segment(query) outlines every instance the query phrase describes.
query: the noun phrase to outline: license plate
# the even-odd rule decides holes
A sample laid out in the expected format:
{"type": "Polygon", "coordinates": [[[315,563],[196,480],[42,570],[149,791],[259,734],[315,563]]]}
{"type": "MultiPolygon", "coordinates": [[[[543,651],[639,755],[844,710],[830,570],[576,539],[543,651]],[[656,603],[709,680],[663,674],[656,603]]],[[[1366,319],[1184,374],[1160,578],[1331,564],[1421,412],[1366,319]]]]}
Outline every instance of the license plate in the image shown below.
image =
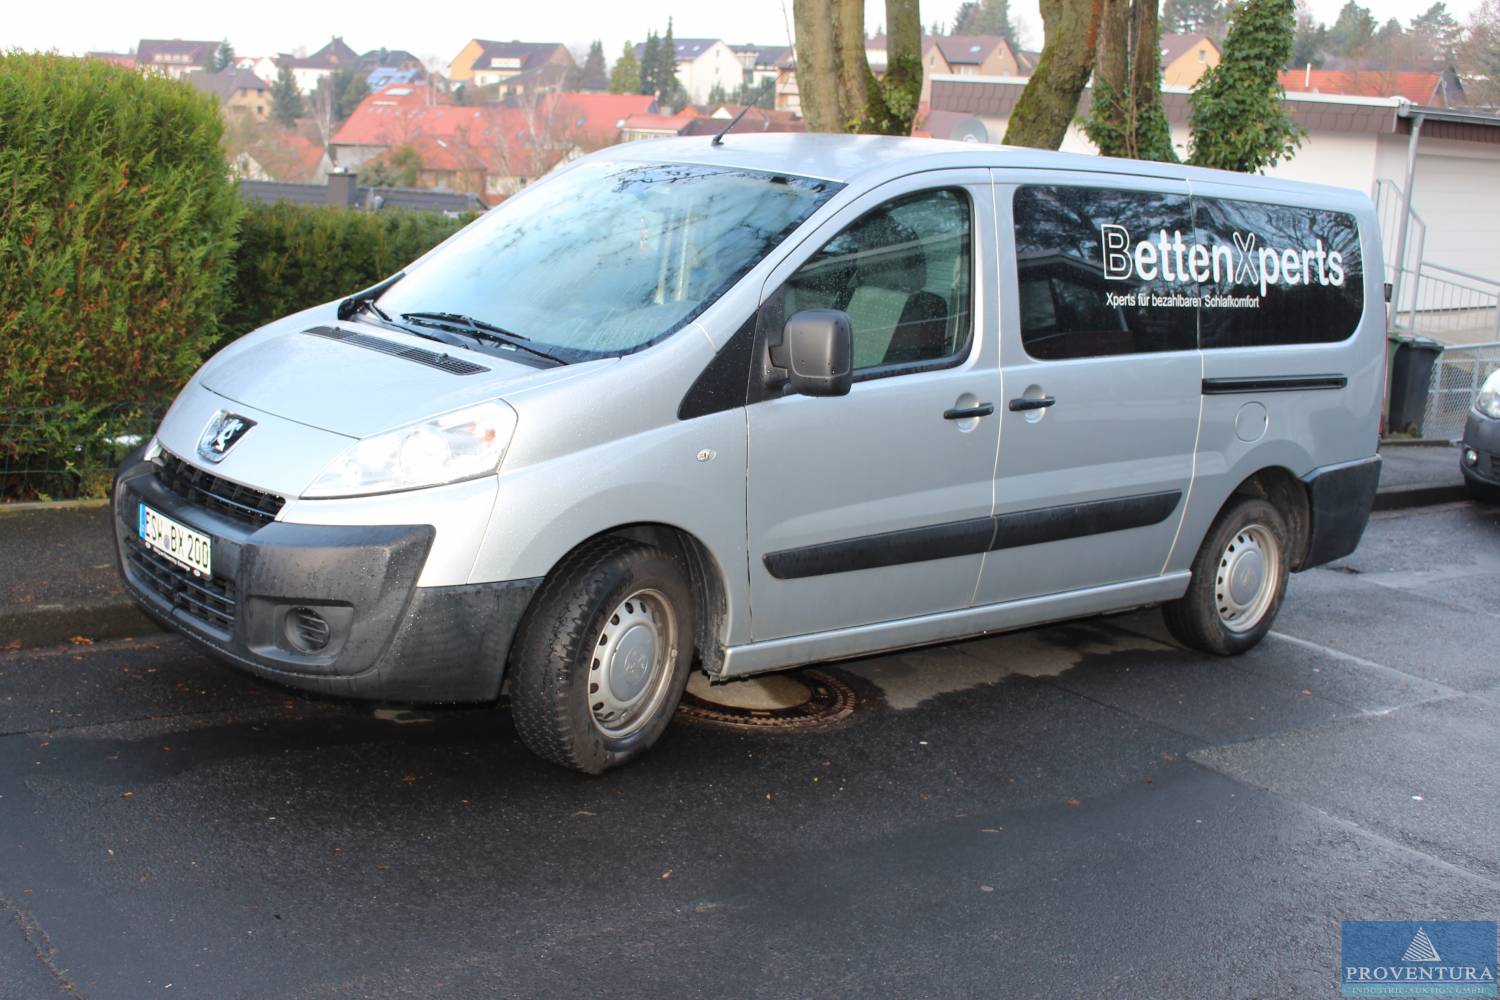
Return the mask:
{"type": "Polygon", "coordinates": [[[211,551],[212,541],[209,536],[191,529],[141,503],[139,507],[139,535],[146,546],[199,575],[206,577],[211,576],[211,551]]]}

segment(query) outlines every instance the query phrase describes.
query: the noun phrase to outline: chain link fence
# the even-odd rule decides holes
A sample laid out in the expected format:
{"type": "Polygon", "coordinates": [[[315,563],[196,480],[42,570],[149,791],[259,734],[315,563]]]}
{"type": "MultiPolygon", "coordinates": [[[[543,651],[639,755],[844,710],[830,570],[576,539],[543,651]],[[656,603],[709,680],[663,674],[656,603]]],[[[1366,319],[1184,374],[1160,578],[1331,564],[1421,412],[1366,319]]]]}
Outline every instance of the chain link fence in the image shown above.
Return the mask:
{"type": "Polygon", "coordinates": [[[102,497],[107,495],[114,471],[127,455],[152,435],[167,410],[168,404],[131,403],[102,406],[62,406],[0,413],[0,503],[102,497]]]}
{"type": "Polygon", "coordinates": [[[1422,437],[1456,441],[1461,437],[1468,414],[1485,379],[1500,366],[1500,340],[1488,343],[1447,347],[1438,358],[1432,370],[1422,428],[1422,437]]]}

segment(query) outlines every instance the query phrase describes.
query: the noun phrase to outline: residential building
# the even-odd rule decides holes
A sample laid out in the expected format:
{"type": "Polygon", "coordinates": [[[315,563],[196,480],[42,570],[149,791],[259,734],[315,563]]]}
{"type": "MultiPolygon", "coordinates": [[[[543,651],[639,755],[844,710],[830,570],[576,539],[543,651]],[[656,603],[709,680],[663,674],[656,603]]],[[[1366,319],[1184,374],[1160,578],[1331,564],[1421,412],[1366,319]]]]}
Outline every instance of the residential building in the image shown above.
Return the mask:
{"type": "Polygon", "coordinates": [[[1221,55],[1219,47],[1209,36],[1200,33],[1194,34],[1169,33],[1160,36],[1162,79],[1164,84],[1177,86],[1194,87],[1209,67],[1218,65],[1221,55]]]}
{"type": "Polygon", "coordinates": [[[713,136],[727,131],[731,134],[773,132],[806,132],[805,122],[798,116],[788,112],[752,107],[747,110],[737,105],[719,105],[708,116],[696,116],[680,128],[677,134],[685,136],[713,136]],[[744,109],[744,117],[735,118],[744,109]]]}
{"type": "Polygon", "coordinates": [[[1465,102],[1461,81],[1451,67],[1421,70],[1373,69],[1354,68],[1340,69],[1313,69],[1310,65],[1302,69],[1284,70],[1278,77],[1288,94],[1319,94],[1374,97],[1398,97],[1417,105],[1444,107],[1462,106],[1465,102]]]}
{"type": "Polygon", "coordinates": [[[393,50],[382,48],[368,51],[359,57],[355,65],[356,70],[363,73],[369,73],[378,69],[387,69],[397,71],[410,71],[425,72],[424,64],[418,57],[406,50],[393,50]]]}
{"type": "Polygon", "coordinates": [[[494,88],[501,99],[525,95],[560,91],[577,64],[564,44],[552,42],[539,43],[514,41],[507,42],[471,39],[449,65],[449,79],[475,87],[494,88]]]}
{"type": "Polygon", "coordinates": [[[268,56],[240,56],[235,59],[234,66],[239,69],[247,70],[253,73],[259,78],[269,84],[277,80],[279,73],[279,67],[276,59],[268,56]]]}
{"type": "MultiPolygon", "coordinates": [[[[1466,272],[1500,279],[1500,145],[1500,117],[1430,108],[1435,118],[1425,122],[1413,146],[1412,122],[1424,107],[1398,96],[1328,94],[1298,91],[1285,96],[1285,108],[1307,134],[1294,155],[1263,171],[1268,175],[1375,192],[1379,186],[1405,188],[1409,155],[1414,149],[1412,207],[1425,224],[1424,249],[1426,260],[1466,272]]],[[[928,131],[936,137],[1000,143],[1025,81],[949,76],[935,79],[928,131]]],[[[1190,89],[1181,86],[1163,86],[1163,102],[1178,155],[1187,156],[1190,89]]],[[[1063,151],[1093,153],[1096,149],[1077,125],[1072,126],[1061,147],[1063,151]]],[[[1387,231],[1386,258],[1393,258],[1392,232],[1387,231]]],[[[1079,118],[1088,113],[1088,91],[1079,107],[1079,118]]]]}
{"type": "Polygon", "coordinates": [[[775,86],[774,109],[782,111],[787,111],[800,114],[800,93],[796,76],[796,53],[792,51],[779,63],[775,86]]]}
{"type": "Polygon", "coordinates": [[[264,120],[269,117],[271,101],[270,96],[270,85],[248,69],[230,68],[217,73],[199,71],[185,75],[184,79],[196,89],[215,96],[225,117],[235,115],[244,116],[254,120],[264,120]]]}
{"type": "Polygon", "coordinates": [[[542,94],[534,101],[519,105],[459,106],[427,85],[389,86],[367,97],[334,134],[329,148],[339,168],[354,170],[403,146],[416,150],[422,160],[421,185],[476,193],[491,203],[510,194],[552,168],[582,153],[620,141],[627,120],[654,107],[651,98],[640,95],[579,94],[542,94]]]}
{"type": "Polygon", "coordinates": [[[290,68],[299,89],[304,95],[312,93],[317,87],[320,81],[340,69],[355,69],[360,57],[341,37],[334,36],[325,46],[306,57],[283,56],[278,64],[290,68]]]}
{"type": "Polygon", "coordinates": [[[742,84],[747,87],[756,88],[776,79],[783,62],[795,52],[791,46],[768,46],[748,44],[729,46],[740,60],[743,70],[742,84]]]}
{"type": "MultiPolygon", "coordinates": [[[[918,102],[929,102],[932,78],[937,75],[948,74],[1015,77],[1021,75],[1020,63],[1007,41],[1001,36],[971,35],[925,36],[922,40],[923,87],[918,102]]],[[[884,77],[887,63],[887,37],[878,33],[866,41],[866,55],[872,71],[878,77],[884,77]]]]}
{"type": "MultiPolygon", "coordinates": [[[[674,42],[678,81],[691,104],[706,104],[715,87],[721,88],[726,95],[732,93],[745,82],[745,67],[739,55],[726,43],[720,39],[700,38],[676,38],[674,42]]],[[[638,43],[634,49],[638,59],[644,56],[644,45],[638,43]]]]}
{"type": "Polygon", "coordinates": [[[635,114],[626,118],[622,124],[622,140],[627,142],[671,137],[679,134],[680,130],[696,119],[697,115],[692,110],[671,115],[652,113],[635,114]]]}
{"type": "Polygon", "coordinates": [[[212,69],[214,56],[220,45],[220,41],[141,39],[137,46],[134,64],[144,72],[156,73],[173,78],[180,78],[192,72],[212,69]]]}

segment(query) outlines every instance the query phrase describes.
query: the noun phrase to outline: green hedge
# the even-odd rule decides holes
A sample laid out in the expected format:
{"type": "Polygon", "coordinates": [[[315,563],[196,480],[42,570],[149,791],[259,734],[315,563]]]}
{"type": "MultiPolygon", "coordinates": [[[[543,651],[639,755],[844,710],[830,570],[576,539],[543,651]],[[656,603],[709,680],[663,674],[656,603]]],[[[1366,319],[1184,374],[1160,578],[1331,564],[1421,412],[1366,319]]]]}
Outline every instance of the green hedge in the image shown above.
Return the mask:
{"type": "Polygon", "coordinates": [[[225,338],[232,339],[281,316],[346,295],[391,275],[466,224],[471,218],[451,219],[437,213],[391,211],[374,213],[315,206],[280,204],[250,206],[241,226],[239,248],[234,259],[231,304],[221,323],[225,338]]]}
{"type": "Polygon", "coordinates": [[[0,471],[22,463],[63,468],[87,463],[101,432],[101,413],[133,404],[155,404],[184,381],[218,337],[241,203],[225,169],[216,103],[182,84],[138,74],[108,64],[53,55],[0,54],[0,273],[0,471]]]}
{"type": "Polygon", "coordinates": [[[145,76],[97,61],[16,53],[0,55],[0,293],[0,500],[102,494],[112,467],[141,435],[148,434],[176,391],[214,348],[281,315],[349,294],[397,271],[468,222],[432,213],[389,212],[376,214],[317,206],[243,206],[225,165],[217,105],[184,83],[145,76]]]}

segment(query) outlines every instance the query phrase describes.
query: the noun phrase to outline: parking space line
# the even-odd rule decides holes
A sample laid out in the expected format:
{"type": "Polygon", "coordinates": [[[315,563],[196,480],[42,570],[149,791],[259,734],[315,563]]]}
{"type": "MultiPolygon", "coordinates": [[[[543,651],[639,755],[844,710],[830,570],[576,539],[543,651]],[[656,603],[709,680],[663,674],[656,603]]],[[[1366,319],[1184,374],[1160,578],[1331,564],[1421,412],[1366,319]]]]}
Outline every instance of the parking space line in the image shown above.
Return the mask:
{"type": "Polygon", "coordinates": [[[1442,691],[1442,697],[1466,696],[1464,692],[1437,681],[1430,680],[1326,645],[1274,630],[1267,633],[1268,637],[1289,643],[1327,656],[1352,665],[1409,681],[1415,681],[1430,685],[1442,691]]]}

